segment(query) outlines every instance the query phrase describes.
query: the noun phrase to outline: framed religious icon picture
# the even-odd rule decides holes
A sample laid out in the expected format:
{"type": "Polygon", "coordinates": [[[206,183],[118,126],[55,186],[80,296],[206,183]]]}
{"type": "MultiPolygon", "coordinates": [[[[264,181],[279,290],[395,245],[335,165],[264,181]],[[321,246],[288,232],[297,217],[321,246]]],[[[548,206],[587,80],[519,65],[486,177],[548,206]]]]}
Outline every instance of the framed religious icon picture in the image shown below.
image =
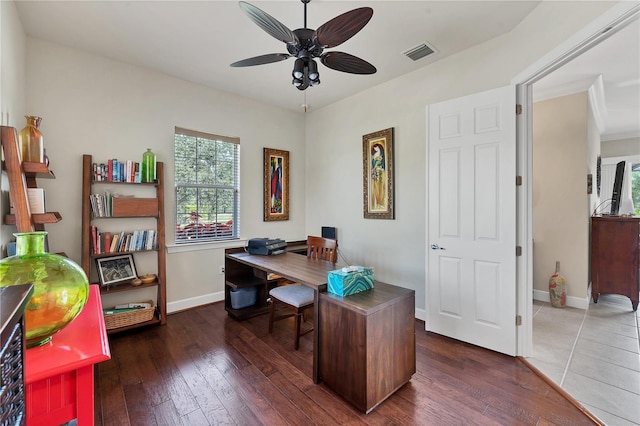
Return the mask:
{"type": "Polygon", "coordinates": [[[268,148],[264,148],[264,221],[277,221],[289,219],[289,152],[287,151],[268,148]]]}
{"type": "Polygon", "coordinates": [[[393,155],[393,127],[383,130],[368,134],[363,136],[363,204],[364,218],[379,219],[394,219],[394,178],[393,155]]]}

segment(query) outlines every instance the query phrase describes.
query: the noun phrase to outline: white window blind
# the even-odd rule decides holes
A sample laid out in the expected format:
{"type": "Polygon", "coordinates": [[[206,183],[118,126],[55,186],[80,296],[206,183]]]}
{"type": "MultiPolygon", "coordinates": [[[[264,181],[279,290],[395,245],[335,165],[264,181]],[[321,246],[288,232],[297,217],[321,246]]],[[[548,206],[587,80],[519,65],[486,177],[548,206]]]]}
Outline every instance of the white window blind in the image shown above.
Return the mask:
{"type": "Polygon", "coordinates": [[[216,135],[176,127],[174,143],[176,209],[175,243],[189,243],[209,241],[235,239],[239,237],[239,196],[240,182],[239,175],[240,153],[240,142],[239,138],[216,135]]]}

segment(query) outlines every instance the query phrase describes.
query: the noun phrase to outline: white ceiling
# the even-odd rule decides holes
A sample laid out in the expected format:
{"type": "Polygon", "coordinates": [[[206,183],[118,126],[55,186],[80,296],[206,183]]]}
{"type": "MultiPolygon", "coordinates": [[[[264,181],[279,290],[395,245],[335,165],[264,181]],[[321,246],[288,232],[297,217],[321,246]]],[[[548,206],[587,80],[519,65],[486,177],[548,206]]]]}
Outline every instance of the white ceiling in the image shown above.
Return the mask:
{"type": "MultiPolygon", "coordinates": [[[[324,106],[432,63],[441,59],[510,31],[538,5],[540,1],[386,1],[378,0],[356,1],[312,0],[307,11],[309,28],[316,28],[336,16],[358,7],[369,6],[374,9],[373,18],[359,33],[343,44],[326,51],[343,51],[359,57],[373,64],[379,70],[374,75],[356,75],[339,72],[320,65],[320,85],[300,92],[291,85],[292,59],[265,65],[233,69],[228,64],[243,59],[269,53],[286,53],[285,45],[269,35],[251,21],[240,9],[237,1],[57,1],[53,0],[37,1],[17,0],[16,6],[27,35],[43,39],[120,61],[160,71],[179,78],[281,107],[302,112],[301,104],[306,103],[312,109],[324,106]],[[414,63],[402,53],[424,42],[435,48],[436,53],[414,63]]],[[[293,30],[303,26],[303,4],[296,0],[264,1],[249,1],[293,30]]],[[[572,72],[581,79],[618,69],[594,71],[585,77],[585,65],[572,72]]],[[[631,62],[635,61],[636,89],[638,76],[638,40],[636,36],[635,55],[628,55],[631,62]]],[[[624,84],[628,87],[633,78],[625,74],[622,82],[613,82],[608,86],[624,84]]],[[[550,80],[536,84],[541,90],[556,83],[550,80]]],[[[617,111],[619,107],[611,103],[610,111],[617,111]]],[[[616,96],[607,96],[607,102],[613,102],[616,96]]],[[[609,113],[610,117],[620,117],[615,113],[609,113]]],[[[599,66],[608,63],[597,60],[599,66]]]]}
{"type": "Polygon", "coordinates": [[[601,137],[604,141],[634,137],[640,137],[640,20],[636,20],[592,48],[534,84],[534,100],[546,99],[587,90],[601,74],[604,92],[604,104],[603,115],[604,127],[601,137]]]}
{"type": "MultiPolygon", "coordinates": [[[[305,94],[292,86],[293,60],[245,68],[230,68],[230,63],[246,58],[269,53],[287,53],[285,44],[268,35],[244,14],[236,1],[17,1],[17,8],[27,35],[47,40],[121,61],[154,69],[180,78],[300,112],[305,94]]],[[[379,71],[372,75],[356,75],[339,72],[319,65],[321,85],[305,90],[310,108],[319,108],[429,64],[435,61],[510,31],[537,5],[539,1],[339,1],[313,0],[307,5],[308,27],[314,29],[336,16],[358,7],[369,6],[375,10],[371,21],[355,36],[341,45],[327,50],[347,52],[372,63],[379,71]],[[416,62],[404,56],[403,52],[425,41],[440,52],[416,62]]],[[[253,4],[281,22],[292,30],[303,27],[304,7],[299,0],[273,1],[248,0],[253,4]]]]}

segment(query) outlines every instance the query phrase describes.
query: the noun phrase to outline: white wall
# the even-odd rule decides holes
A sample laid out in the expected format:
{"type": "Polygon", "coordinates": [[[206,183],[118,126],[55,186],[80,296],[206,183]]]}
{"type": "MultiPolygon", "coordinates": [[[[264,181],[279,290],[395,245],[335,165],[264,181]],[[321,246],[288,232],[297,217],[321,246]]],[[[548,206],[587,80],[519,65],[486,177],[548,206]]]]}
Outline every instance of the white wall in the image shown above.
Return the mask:
{"type": "Polygon", "coordinates": [[[588,197],[588,211],[591,216],[593,211],[600,203],[601,198],[598,194],[597,187],[597,159],[600,154],[601,156],[601,145],[602,145],[600,133],[597,123],[596,114],[591,101],[591,96],[589,94],[587,131],[587,162],[586,166],[587,174],[592,174],[592,192],[588,197]]]}
{"type": "MultiPolygon", "coordinates": [[[[26,87],[25,65],[26,43],[26,37],[13,2],[1,1],[0,6],[0,125],[16,127],[18,131],[27,124],[24,118],[26,101],[25,91],[26,87]]],[[[6,172],[3,171],[0,177],[0,218],[9,213],[9,187],[6,172]]],[[[12,234],[16,230],[15,226],[2,225],[2,230],[0,234],[0,257],[6,256],[6,243],[14,238],[12,234]]]]}
{"type": "MultiPolygon", "coordinates": [[[[425,108],[428,104],[509,84],[513,77],[616,3],[608,2],[543,2],[511,33],[327,107],[307,113],[303,124],[299,115],[226,94],[150,71],[82,53],[40,40],[28,39],[27,80],[27,113],[42,115],[45,145],[58,179],[42,183],[48,194],[48,209],[61,211],[64,221],[48,227],[53,251],[65,251],[77,261],[80,257],[80,186],[81,154],[90,152],[97,159],[140,157],[145,147],[151,147],[166,165],[168,183],[172,182],[172,138],[174,125],[242,138],[242,236],[278,236],[292,240],[319,233],[322,225],[337,226],[341,250],[350,263],[375,266],[376,278],[416,290],[418,314],[424,306],[425,260],[426,151],[425,108]],[[389,127],[395,127],[396,220],[365,220],[362,216],[362,135],[389,127]],[[291,150],[291,221],[262,223],[262,150],[262,146],[291,150]]],[[[168,255],[168,300],[175,309],[221,297],[223,277],[217,274],[217,265],[222,263],[222,249],[168,255]]],[[[166,229],[173,229],[174,196],[169,185],[166,195],[168,218],[166,229]]]]}
{"type": "Polygon", "coordinates": [[[589,106],[587,91],[534,103],[533,138],[533,186],[534,290],[548,291],[548,279],[555,269],[555,262],[559,260],[561,267],[560,273],[565,277],[567,284],[567,296],[586,299],[589,267],[589,235],[590,197],[587,193],[587,181],[589,152],[588,137],[589,106]]]}
{"type": "Polygon", "coordinates": [[[640,155],[640,137],[632,138],[625,139],[602,141],[602,158],[615,157],[622,157],[632,155],[640,155]]]}
{"type": "MultiPolygon", "coordinates": [[[[82,154],[92,154],[94,162],[103,162],[110,158],[140,160],[146,148],[152,148],[159,160],[165,163],[165,195],[167,243],[174,242],[175,212],[173,149],[174,126],[218,134],[239,137],[241,142],[241,233],[242,237],[275,236],[290,240],[305,239],[305,169],[304,124],[302,115],[216,91],[153,71],[102,58],[30,37],[27,44],[28,112],[43,117],[41,126],[46,149],[57,179],[38,181],[46,189],[47,210],[60,212],[63,218],[60,223],[48,226],[51,251],[65,251],[73,260],[80,261],[80,246],[82,154]],[[263,147],[290,150],[290,221],[263,223],[263,147]]],[[[224,249],[211,248],[207,250],[171,253],[167,257],[167,297],[171,310],[223,298],[223,275],[219,274],[219,265],[224,265],[224,249]]],[[[150,265],[136,266],[149,273],[150,265]]],[[[138,255],[135,262],[144,261],[143,255],[138,255]]],[[[131,189],[118,187],[119,191],[125,192],[131,189]]],[[[126,226],[136,230],[134,223],[126,226]]]]}
{"type": "Polygon", "coordinates": [[[323,176],[322,180],[307,178],[306,228],[308,233],[316,232],[323,225],[336,226],[341,250],[350,263],[374,266],[376,279],[416,290],[416,305],[419,310],[425,307],[426,139],[425,108],[428,104],[506,85],[520,72],[609,8],[613,3],[587,2],[543,2],[512,32],[357,95],[308,114],[306,130],[307,176],[323,176]],[[390,127],[395,128],[396,220],[380,220],[364,219],[362,209],[362,135],[390,127]]]}

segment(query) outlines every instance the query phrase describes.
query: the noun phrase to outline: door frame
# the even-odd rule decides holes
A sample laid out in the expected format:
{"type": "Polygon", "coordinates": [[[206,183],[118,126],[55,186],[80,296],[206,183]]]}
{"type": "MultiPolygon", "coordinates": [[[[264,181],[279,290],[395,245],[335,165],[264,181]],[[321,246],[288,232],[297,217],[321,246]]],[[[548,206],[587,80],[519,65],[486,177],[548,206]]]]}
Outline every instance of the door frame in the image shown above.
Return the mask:
{"type": "Polygon", "coordinates": [[[516,174],[522,177],[522,185],[516,195],[516,221],[517,225],[516,238],[517,243],[522,249],[522,255],[516,258],[516,290],[517,304],[516,311],[522,320],[521,326],[517,333],[517,355],[527,357],[532,355],[533,295],[533,215],[532,211],[533,177],[533,127],[532,104],[533,84],[626,26],[630,22],[640,16],[640,3],[624,3],[617,4],[570,38],[527,68],[511,80],[516,89],[516,103],[522,106],[522,113],[516,117],[516,174]]]}

